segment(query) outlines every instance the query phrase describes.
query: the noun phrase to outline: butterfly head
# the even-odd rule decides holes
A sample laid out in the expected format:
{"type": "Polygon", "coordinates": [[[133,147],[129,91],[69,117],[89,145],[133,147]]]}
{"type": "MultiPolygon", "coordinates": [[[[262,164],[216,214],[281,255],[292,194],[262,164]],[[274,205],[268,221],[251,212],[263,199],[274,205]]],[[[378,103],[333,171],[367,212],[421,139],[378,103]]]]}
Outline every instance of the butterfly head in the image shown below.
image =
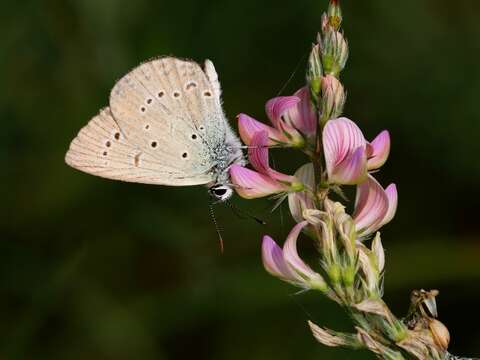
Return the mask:
{"type": "Polygon", "coordinates": [[[213,199],[218,200],[216,201],[222,202],[228,200],[233,194],[233,190],[230,186],[222,184],[215,184],[209,188],[209,192],[213,199]]]}

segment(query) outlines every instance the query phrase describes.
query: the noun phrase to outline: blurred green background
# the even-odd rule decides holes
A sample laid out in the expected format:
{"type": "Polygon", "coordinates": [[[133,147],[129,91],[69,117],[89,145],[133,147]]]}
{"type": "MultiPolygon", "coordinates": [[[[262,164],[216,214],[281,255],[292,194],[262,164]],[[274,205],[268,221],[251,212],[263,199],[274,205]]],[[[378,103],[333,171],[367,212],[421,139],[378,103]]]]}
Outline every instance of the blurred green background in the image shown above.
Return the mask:
{"type": "MultiPolygon", "coordinates": [[[[180,1],[148,0],[21,1],[3,0],[0,18],[0,148],[2,203],[0,255],[0,353],[1,359],[200,359],[372,359],[371,354],[325,348],[311,338],[305,322],[308,318],[341,331],[351,329],[341,310],[313,292],[294,296],[296,290],[268,275],[260,265],[260,236],[267,232],[282,242],[291,225],[286,208],[270,215],[271,202],[234,200],[239,206],[268,220],[266,227],[237,217],[227,208],[217,206],[217,219],[224,230],[226,252],[220,256],[216,233],[209,216],[207,194],[203,188],[173,188],[116,182],[83,174],[64,165],[63,156],[75,134],[106,103],[113,83],[142,60],[164,54],[214,61],[223,86],[225,109],[231,120],[241,111],[264,120],[264,102],[277,94],[299,63],[299,69],[283,94],[290,94],[302,85],[306,57],[319,25],[326,0],[288,2],[247,0],[180,1]]],[[[398,184],[400,200],[396,219],[381,232],[387,252],[386,300],[400,317],[407,309],[410,290],[417,288],[439,288],[439,316],[452,332],[451,353],[480,355],[480,243],[478,227],[479,180],[480,92],[480,2],[464,0],[343,1],[344,26],[352,54],[342,78],[349,94],[346,114],[357,122],[370,139],[385,127],[390,130],[394,147],[389,160],[377,177],[385,185],[392,181],[398,184]]],[[[291,170],[302,163],[294,154],[275,154],[279,168],[291,170]]]]}

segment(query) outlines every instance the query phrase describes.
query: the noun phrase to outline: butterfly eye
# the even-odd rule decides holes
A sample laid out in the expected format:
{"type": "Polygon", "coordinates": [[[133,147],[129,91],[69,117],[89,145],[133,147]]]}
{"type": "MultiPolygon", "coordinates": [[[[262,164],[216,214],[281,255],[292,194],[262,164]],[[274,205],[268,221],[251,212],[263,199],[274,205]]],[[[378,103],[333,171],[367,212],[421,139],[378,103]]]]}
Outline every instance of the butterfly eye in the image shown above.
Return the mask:
{"type": "Polygon", "coordinates": [[[216,195],[220,197],[226,194],[227,193],[227,189],[221,188],[219,189],[215,189],[213,190],[215,194],[216,195]]]}
{"type": "Polygon", "coordinates": [[[233,191],[230,187],[223,185],[218,185],[215,187],[210,188],[210,192],[212,196],[221,201],[224,201],[231,197],[233,193],[233,191]]]}

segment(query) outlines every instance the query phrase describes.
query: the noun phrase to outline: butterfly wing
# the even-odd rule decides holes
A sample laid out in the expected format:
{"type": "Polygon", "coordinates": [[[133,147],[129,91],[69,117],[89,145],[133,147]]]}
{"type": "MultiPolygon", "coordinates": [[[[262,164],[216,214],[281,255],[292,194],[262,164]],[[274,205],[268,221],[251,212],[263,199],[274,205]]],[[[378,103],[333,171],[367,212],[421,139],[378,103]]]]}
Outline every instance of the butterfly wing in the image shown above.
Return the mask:
{"type": "Polygon", "coordinates": [[[182,186],[189,185],[206,184],[215,180],[215,175],[213,169],[216,165],[217,147],[225,143],[231,132],[222,111],[220,97],[220,87],[213,65],[207,61],[205,73],[196,62],[166,57],[141,64],[117,82],[110,94],[110,108],[104,109],[84,127],[72,143],[66,158],[68,164],[80,170],[96,175],[119,180],[145,183],[182,186]]]}
{"type": "Polygon", "coordinates": [[[80,130],[77,136],[71,143],[65,158],[67,164],[77,169],[90,174],[110,179],[150,184],[179,185],[188,185],[205,184],[212,181],[212,176],[208,174],[193,177],[183,171],[180,167],[168,166],[155,154],[150,153],[127,138],[113,117],[108,107],[101,110],[99,114],[92,118],[86,126],[80,130]]]}

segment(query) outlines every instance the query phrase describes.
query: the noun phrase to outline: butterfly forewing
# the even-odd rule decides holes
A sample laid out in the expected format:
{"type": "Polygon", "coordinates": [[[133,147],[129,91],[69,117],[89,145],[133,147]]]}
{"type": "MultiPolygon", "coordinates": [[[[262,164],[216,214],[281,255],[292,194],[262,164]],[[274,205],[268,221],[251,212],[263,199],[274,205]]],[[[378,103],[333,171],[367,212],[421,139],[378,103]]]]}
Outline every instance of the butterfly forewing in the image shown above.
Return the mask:
{"type": "Polygon", "coordinates": [[[196,62],[169,57],[164,57],[144,63],[134,69],[116,83],[110,94],[110,107],[104,109],[83,128],[72,142],[66,157],[67,163],[73,167],[88,173],[108,178],[134,182],[180,186],[187,185],[214,184],[224,184],[228,182],[228,167],[234,162],[244,164],[239,141],[231,129],[223,113],[220,100],[221,90],[217,74],[211,61],[206,60],[204,71],[196,62]]]}
{"type": "Polygon", "coordinates": [[[208,141],[212,138],[210,134],[212,129],[221,129],[225,127],[225,123],[219,98],[215,96],[214,89],[202,69],[195,62],[166,57],[147,62],[137,67],[117,82],[110,95],[110,104],[113,116],[127,137],[150,152],[161,153],[162,161],[167,165],[174,165],[183,164],[186,169],[191,172],[190,176],[199,176],[209,171],[211,166],[208,141]]]}

